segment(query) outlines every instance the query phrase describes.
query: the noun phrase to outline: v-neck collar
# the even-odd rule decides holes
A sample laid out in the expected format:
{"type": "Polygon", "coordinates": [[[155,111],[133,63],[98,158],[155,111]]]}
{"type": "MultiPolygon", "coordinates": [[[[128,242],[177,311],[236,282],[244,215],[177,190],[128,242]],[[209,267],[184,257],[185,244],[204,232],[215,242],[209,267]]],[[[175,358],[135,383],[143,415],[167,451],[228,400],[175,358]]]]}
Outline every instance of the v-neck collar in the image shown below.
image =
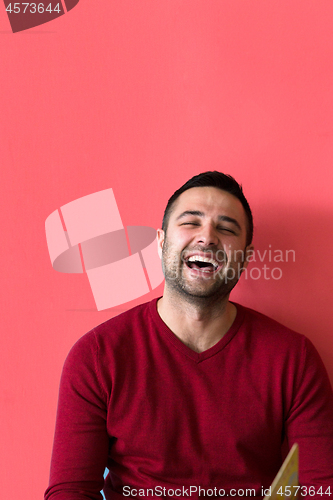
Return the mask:
{"type": "Polygon", "coordinates": [[[240,305],[233,302],[237,310],[236,318],[227,332],[215,345],[200,353],[196,352],[184,344],[170,329],[161,318],[157,310],[157,301],[161,298],[159,297],[152,300],[150,304],[150,312],[154,322],[158,328],[173,345],[175,348],[194,361],[199,363],[213,356],[222,350],[230,342],[237,332],[243,321],[245,314],[245,309],[240,305]]]}

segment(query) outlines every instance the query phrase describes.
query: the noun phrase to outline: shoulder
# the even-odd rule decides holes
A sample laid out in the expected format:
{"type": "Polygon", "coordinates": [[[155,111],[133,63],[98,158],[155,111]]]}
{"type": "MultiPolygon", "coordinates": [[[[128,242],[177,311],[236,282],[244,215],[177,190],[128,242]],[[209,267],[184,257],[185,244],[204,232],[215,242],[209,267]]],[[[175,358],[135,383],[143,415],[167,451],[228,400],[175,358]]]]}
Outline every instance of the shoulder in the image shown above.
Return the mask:
{"type": "Polygon", "coordinates": [[[78,339],[71,349],[68,356],[70,358],[77,358],[81,362],[88,358],[97,357],[106,352],[117,350],[119,347],[128,345],[128,343],[135,343],[135,339],[142,336],[142,331],[146,330],[149,326],[150,320],[150,311],[157,299],[154,299],[153,301],[142,304],[135,307],[98,325],[78,339]]]}
{"type": "Polygon", "coordinates": [[[238,304],[235,304],[241,315],[243,315],[243,326],[249,331],[258,336],[278,337],[280,341],[284,338],[288,340],[302,341],[305,337],[301,334],[296,332],[288,327],[269,317],[262,313],[238,304]]]}
{"type": "Polygon", "coordinates": [[[286,356],[295,356],[299,361],[304,360],[307,356],[314,357],[318,356],[317,352],[311,341],[304,335],[295,331],[273,319],[255,310],[236,304],[235,304],[243,318],[241,329],[249,344],[256,348],[261,349],[273,357],[286,356]]]}
{"type": "Polygon", "coordinates": [[[256,360],[256,367],[259,373],[262,368],[263,374],[267,368],[275,375],[279,373],[287,380],[290,387],[294,387],[294,381],[298,388],[307,381],[311,385],[315,379],[318,384],[325,385],[327,393],[331,391],[325,367],[314,345],[305,335],[298,333],[263,314],[248,308],[235,304],[241,314],[243,314],[243,320],[240,329],[241,345],[251,361],[256,360]]]}
{"type": "Polygon", "coordinates": [[[97,336],[109,335],[111,331],[114,334],[124,331],[128,331],[128,329],[134,329],[143,322],[145,323],[150,313],[149,312],[153,305],[157,299],[155,299],[152,301],[141,304],[122,313],[114,317],[95,327],[93,330],[97,336]]]}
{"type": "Polygon", "coordinates": [[[62,380],[70,380],[77,385],[90,385],[93,383],[97,386],[103,387],[103,390],[108,393],[115,372],[121,370],[130,363],[132,358],[139,355],[142,350],[139,344],[144,342],[145,335],[142,334],[145,330],[146,325],[149,320],[149,314],[150,302],[138,306],[123,313],[97,326],[77,340],[77,341],[70,350],[66,358],[63,369],[62,380]]]}

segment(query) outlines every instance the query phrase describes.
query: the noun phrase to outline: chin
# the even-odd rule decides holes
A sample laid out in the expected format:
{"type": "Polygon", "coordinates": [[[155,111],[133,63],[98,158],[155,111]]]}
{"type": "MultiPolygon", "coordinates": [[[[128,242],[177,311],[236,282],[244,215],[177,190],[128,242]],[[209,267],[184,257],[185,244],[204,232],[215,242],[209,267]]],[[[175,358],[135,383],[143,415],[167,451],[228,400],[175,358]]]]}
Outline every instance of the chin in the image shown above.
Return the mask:
{"type": "Polygon", "coordinates": [[[203,298],[220,297],[225,296],[225,290],[220,288],[217,289],[216,286],[212,285],[209,287],[194,287],[186,286],[182,287],[182,291],[187,295],[193,297],[199,298],[203,298]]]}

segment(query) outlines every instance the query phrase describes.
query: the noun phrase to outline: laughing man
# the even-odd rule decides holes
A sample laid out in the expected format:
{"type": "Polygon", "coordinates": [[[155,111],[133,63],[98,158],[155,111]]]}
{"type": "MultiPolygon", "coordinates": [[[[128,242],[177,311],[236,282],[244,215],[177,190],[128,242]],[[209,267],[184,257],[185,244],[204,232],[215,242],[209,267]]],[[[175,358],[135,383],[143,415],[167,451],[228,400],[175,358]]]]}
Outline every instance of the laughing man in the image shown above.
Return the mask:
{"type": "Polygon", "coordinates": [[[252,249],[253,222],[251,210],[240,186],[233,178],[218,172],[207,172],[194,177],[172,195],[166,207],[162,227],[158,232],[158,247],[165,277],[164,296],[134,308],[100,325],[79,340],[68,355],[62,375],[49,487],[45,495],[46,500],[75,500],[100,499],[102,487],[107,500],[141,496],[161,498],[161,493],[186,498],[200,488],[217,492],[223,488],[227,495],[237,497],[237,491],[248,489],[260,498],[263,488],[269,487],[282,463],[281,445],[284,440],[290,448],[295,441],[299,444],[300,462],[299,480],[304,489],[301,496],[327,500],[333,492],[333,402],[332,391],[323,364],[309,340],[261,314],[229,301],[229,294],[246,268],[252,249]],[[103,479],[105,468],[110,469],[107,478],[103,479]]]}

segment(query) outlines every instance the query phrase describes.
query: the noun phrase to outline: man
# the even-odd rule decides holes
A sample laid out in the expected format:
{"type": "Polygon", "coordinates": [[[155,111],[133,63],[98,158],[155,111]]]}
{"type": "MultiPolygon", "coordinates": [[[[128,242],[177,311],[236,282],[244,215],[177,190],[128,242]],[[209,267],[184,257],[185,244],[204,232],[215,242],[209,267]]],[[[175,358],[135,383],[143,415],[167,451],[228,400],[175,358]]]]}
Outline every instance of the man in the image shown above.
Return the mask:
{"type": "Polygon", "coordinates": [[[289,448],[295,442],[299,443],[301,496],[325,499],[333,493],[333,402],[332,391],[324,368],[312,344],[304,337],[260,314],[229,301],[229,294],[246,268],[252,249],[253,224],[251,211],[241,188],[233,178],[218,172],[206,172],[191,179],[170,198],[164,216],[162,229],[158,231],[158,247],[165,277],[164,297],[137,307],[99,326],[81,338],[71,350],[63,369],[49,487],[44,498],[48,500],[100,499],[105,466],[110,470],[103,489],[107,499],[142,496],[150,497],[171,496],[197,498],[201,496],[262,496],[262,488],[268,488],[282,464],[281,445],[286,438],[289,448]]]}

